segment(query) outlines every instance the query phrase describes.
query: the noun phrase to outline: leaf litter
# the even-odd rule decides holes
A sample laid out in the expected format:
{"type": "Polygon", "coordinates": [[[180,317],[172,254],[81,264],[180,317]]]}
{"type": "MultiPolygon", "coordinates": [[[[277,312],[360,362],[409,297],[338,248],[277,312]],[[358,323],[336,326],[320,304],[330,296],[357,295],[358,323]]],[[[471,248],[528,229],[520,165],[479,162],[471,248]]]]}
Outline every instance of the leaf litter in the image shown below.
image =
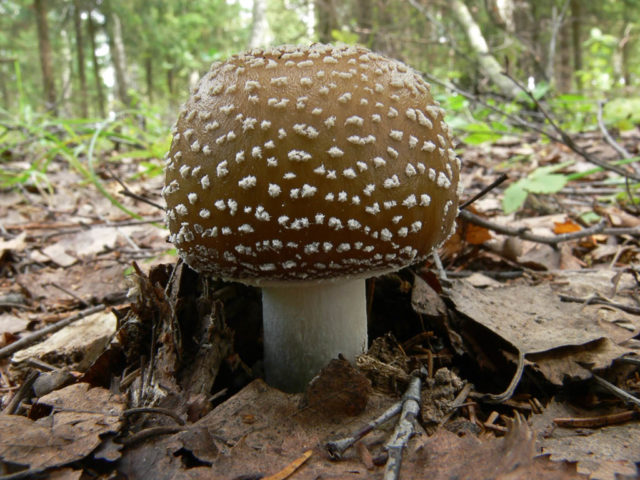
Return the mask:
{"type": "MultiPolygon", "coordinates": [[[[127,196],[121,202],[148,220],[134,221],[124,217],[96,192],[76,188],[71,172],[53,169],[51,192],[8,193],[0,208],[3,224],[0,260],[0,475],[30,475],[45,472],[52,478],[79,478],[89,472],[93,477],[245,479],[382,478],[389,450],[385,448],[398,424],[412,379],[420,378],[419,411],[402,448],[401,478],[615,479],[637,477],[640,458],[637,407],[631,407],[593,379],[603,377],[637,398],[640,391],[638,363],[640,325],[637,273],[639,221],[628,211],[604,202],[583,201],[580,190],[591,185],[571,182],[554,195],[539,195],[530,187],[520,213],[502,213],[502,186],[476,202],[468,211],[492,224],[492,229],[465,216],[441,255],[448,280],[435,265],[426,265],[369,281],[372,348],[353,365],[335,358],[303,394],[284,394],[261,382],[260,296],[253,288],[205,279],[173,261],[158,211],[127,196]],[[4,348],[66,318],[71,320],[57,332],[6,355],[4,348]],[[580,215],[593,209],[605,220],[600,230],[580,222],[580,215]],[[338,460],[331,457],[327,443],[353,438],[338,460]],[[74,321],[74,315],[100,305],[105,311],[74,321]],[[538,241],[565,235],[576,235],[560,243],[538,241]]],[[[533,160],[521,178],[540,166],[541,170],[518,185],[529,185],[562,161],[575,161],[566,171],[579,172],[588,168],[562,146],[498,141],[489,164],[483,147],[466,148],[464,183],[469,195],[497,177],[494,158],[522,154],[533,160]]],[[[158,177],[138,180],[135,190],[158,202],[158,177]]],[[[111,167],[110,172],[125,178],[137,169],[135,161],[111,167]]],[[[121,186],[109,179],[104,187],[115,194],[121,186]]],[[[599,148],[593,137],[578,140],[599,148]]]]}

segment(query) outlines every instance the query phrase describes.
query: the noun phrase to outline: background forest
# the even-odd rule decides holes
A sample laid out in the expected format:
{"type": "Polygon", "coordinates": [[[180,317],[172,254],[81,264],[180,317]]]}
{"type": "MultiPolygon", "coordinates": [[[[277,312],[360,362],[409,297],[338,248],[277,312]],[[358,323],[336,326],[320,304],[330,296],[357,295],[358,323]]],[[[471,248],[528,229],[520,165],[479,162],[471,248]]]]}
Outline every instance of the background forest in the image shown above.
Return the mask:
{"type": "MultiPolygon", "coordinates": [[[[469,144],[495,139],[522,126],[507,116],[531,107],[517,82],[548,102],[564,128],[575,131],[595,128],[599,101],[607,101],[603,120],[612,127],[630,129],[639,112],[640,99],[637,95],[640,65],[633,61],[640,48],[638,29],[640,3],[634,0],[611,0],[584,3],[578,0],[460,0],[442,1],[408,0],[200,0],[188,1],[52,0],[0,1],[0,139],[4,153],[24,141],[45,154],[25,172],[1,171],[3,186],[40,177],[52,155],[72,155],[71,163],[79,162],[86,151],[78,151],[78,137],[99,129],[99,139],[111,137],[153,159],[161,156],[168,146],[168,128],[191,88],[212,62],[249,47],[288,43],[331,42],[356,43],[403,60],[431,78],[467,92],[466,96],[436,85],[439,100],[444,104],[455,131],[469,144]],[[498,104],[502,114],[491,111],[498,104]]],[[[97,143],[99,148],[113,148],[113,144],[97,143]]]]}

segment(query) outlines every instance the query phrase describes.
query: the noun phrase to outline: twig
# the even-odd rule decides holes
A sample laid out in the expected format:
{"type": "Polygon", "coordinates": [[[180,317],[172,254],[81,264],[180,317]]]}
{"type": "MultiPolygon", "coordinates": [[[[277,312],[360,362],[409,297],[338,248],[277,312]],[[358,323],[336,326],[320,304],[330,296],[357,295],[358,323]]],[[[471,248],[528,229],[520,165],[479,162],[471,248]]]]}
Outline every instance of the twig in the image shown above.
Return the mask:
{"type": "Polygon", "coordinates": [[[532,92],[523,85],[507,71],[502,73],[508,78],[519,88],[524,92],[542,114],[562,140],[566,146],[589,162],[599,166],[606,170],[612,171],[626,178],[632,178],[637,181],[640,181],[640,175],[628,171],[615,165],[609,163],[593,156],[577,145],[569,135],[559,126],[555,120],[533,94],[532,92]]]}
{"type": "MultiPolygon", "coordinates": [[[[509,120],[515,125],[540,134],[555,142],[566,144],[569,148],[589,162],[599,166],[606,170],[614,171],[624,177],[640,181],[640,175],[625,171],[625,170],[616,166],[595,158],[579,147],[575,143],[564,131],[558,127],[555,129],[558,134],[549,131],[514,114],[507,113],[494,105],[484,101],[477,96],[459,88],[449,82],[444,82],[425,72],[421,72],[423,76],[430,81],[459,94],[487,108],[509,120]]],[[[515,82],[531,97],[530,92],[516,81],[515,82]]],[[[511,79],[506,72],[502,72],[511,79]]],[[[534,98],[534,103],[539,104],[534,98]]],[[[541,112],[546,112],[542,107],[541,112]]],[[[551,119],[549,123],[554,123],[551,119]]]]}
{"type": "Polygon", "coordinates": [[[0,475],[0,480],[32,480],[40,478],[44,479],[50,476],[45,473],[46,469],[45,467],[38,467],[36,468],[26,469],[18,472],[6,475],[0,475]]]}
{"type": "Polygon", "coordinates": [[[31,370],[20,387],[15,393],[11,400],[2,413],[5,414],[12,414],[16,413],[22,401],[23,400],[31,397],[30,392],[36,379],[39,377],[39,371],[31,370]]]}
{"type": "Polygon", "coordinates": [[[617,362],[630,364],[640,366],[640,358],[625,356],[626,357],[621,357],[615,360],[617,361],[617,362]]]}
{"type": "MultiPolygon", "coordinates": [[[[598,104],[597,121],[604,138],[606,142],[616,150],[620,156],[626,159],[632,158],[632,155],[622,146],[611,137],[604,123],[603,116],[603,111],[604,101],[599,101],[598,104]]],[[[635,212],[638,213],[638,209],[632,192],[629,183],[629,178],[625,176],[625,186],[626,192],[630,200],[630,204],[635,207],[635,212]]],[[[635,171],[636,173],[640,173],[640,167],[632,163],[631,166],[635,171]]]]}
{"type": "Polygon", "coordinates": [[[507,175],[503,173],[494,181],[489,185],[485,187],[478,193],[466,201],[460,206],[460,211],[465,209],[474,202],[485,195],[492,190],[504,182],[508,177],[507,175]]]}
{"type": "Polygon", "coordinates": [[[55,323],[47,327],[43,328],[8,345],[0,349],[0,359],[4,358],[36,342],[48,334],[56,332],[76,321],[98,312],[105,310],[107,306],[103,304],[99,304],[55,323]]]}
{"type": "MultiPolygon", "coordinates": [[[[462,210],[458,216],[474,224],[494,231],[503,234],[539,243],[555,246],[563,242],[574,240],[590,236],[604,231],[606,224],[604,218],[597,224],[579,231],[551,236],[544,236],[530,233],[526,227],[515,228],[496,224],[466,210],[462,210]]],[[[636,229],[639,235],[640,229],[636,229]]]]}
{"type": "Polygon", "coordinates": [[[73,292],[53,282],[46,284],[59,290],[77,300],[81,305],[85,307],[89,306],[89,304],[83,299],[79,296],[73,292]]]}
{"type": "Polygon", "coordinates": [[[179,425],[184,426],[185,422],[177,413],[169,409],[158,407],[138,407],[134,408],[128,409],[122,412],[123,416],[127,417],[131,415],[143,413],[152,413],[165,415],[170,417],[176,421],[179,425]]]}
{"type": "Polygon", "coordinates": [[[464,404],[471,391],[472,387],[472,383],[466,383],[462,390],[460,391],[451,404],[451,408],[449,412],[442,418],[438,424],[439,427],[443,426],[455,412],[459,408],[464,404]]]}
{"type": "Polygon", "coordinates": [[[501,403],[510,398],[514,393],[521,379],[524,370],[525,362],[524,354],[519,349],[518,354],[518,362],[516,371],[509,385],[505,391],[499,394],[489,394],[471,393],[470,396],[489,403],[501,403]]]}
{"type": "Polygon", "coordinates": [[[636,307],[610,301],[610,300],[598,296],[594,296],[587,298],[583,298],[560,294],[559,296],[560,300],[566,302],[581,303],[586,305],[593,304],[603,305],[618,309],[626,312],[631,314],[640,315],[640,307],[636,307]]]}
{"type": "Polygon", "coordinates": [[[612,138],[604,123],[603,116],[603,107],[606,102],[601,99],[598,103],[597,119],[598,125],[605,141],[613,148],[617,151],[620,156],[626,159],[633,157],[628,151],[612,138]]]}
{"type": "Polygon", "coordinates": [[[388,452],[388,456],[383,477],[384,480],[395,480],[399,479],[403,450],[414,433],[414,423],[419,412],[421,399],[420,400],[421,379],[419,374],[414,374],[411,380],[406,392],[403,397],[403,405],[399,420],[391,437],[385,445],[384,449],[388,452]]]}
{"type": "Polygon", "coordinates": [[[328,442],[324,446],[333,460],[341,460],[343,453],[366,435],[398,414],[402,409],[403,402],[399,401],[390,407],[378,417],[351,436],[337,440],[328,442]]]}
{"type": "Polygon", "coordinates": [[[177,433],[186,429],[182,426],[157,426],[155,427],[151,427],[140,431],[125,438],[120,441],[124,446],[130,446],[137,443],[152,437],[160,435],[168,435],[177,433]]]}
{"type": "Polygon", "coordinates": [[[634,409],[614,414],[604,415],[595,417],[575,418],[554,418],[553,421],[558,427],[573,428],[595,428],[624,423],[636,419],[640,417],[640,413],[634,409]]]}
{"type": "Polygon", "coordinates": [[[609,382],[603,378],[597,375],[592,372],[593,379],[599,384],[606,389],[616,396],[628,403],[634,404],[636,407],[640,407],[640,399],[632,395],[624,390],[609,382]]]}

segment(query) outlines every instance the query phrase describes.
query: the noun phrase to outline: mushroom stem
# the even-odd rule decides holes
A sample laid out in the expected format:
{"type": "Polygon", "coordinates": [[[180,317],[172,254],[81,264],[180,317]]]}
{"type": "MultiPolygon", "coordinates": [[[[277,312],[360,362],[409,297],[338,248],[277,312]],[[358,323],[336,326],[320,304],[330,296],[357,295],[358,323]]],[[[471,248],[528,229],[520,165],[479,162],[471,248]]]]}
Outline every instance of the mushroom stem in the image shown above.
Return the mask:
{"type": "Polygon", "coordinates": [[[293,392],[302,391],[310,380],[332,359],[341,354],[348,360],[353,362],[356,356],[364,352],[367,347],[367,329],[365,279],[359,279],[342,282],[330,282],[301,287],[299,284],[291,287],[267,287],[262,289],[263,311],[265,371],[267,383],[284,391],[293,392]]]}

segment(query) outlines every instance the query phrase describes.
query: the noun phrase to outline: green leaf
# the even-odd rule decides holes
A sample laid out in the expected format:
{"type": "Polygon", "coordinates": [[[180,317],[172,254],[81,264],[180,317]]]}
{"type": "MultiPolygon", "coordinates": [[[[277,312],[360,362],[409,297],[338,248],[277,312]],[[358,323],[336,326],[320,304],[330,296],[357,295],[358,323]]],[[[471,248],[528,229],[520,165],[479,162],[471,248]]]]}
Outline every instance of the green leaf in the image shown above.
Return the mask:
{"type": "Polygon", "coordinates": [[[546,194],[555,193],[562,189],[567,183],[568,179],[565,175],[557,174],[547,174],[545,175],[536,175],[525,178],[522,182],[523,182],[522,188],[529,192],[534,193],[546,194]]]}
{"type": "Polygon", "coordinates": [[[475,145],[480,144],[485,142],[494,141],[500,139],[502,135],[493,131],[486,123],[475,123],[467,126],[465,129],[469,134],[463,138],[464,142],[471,145],[475,145]]]}
{"type": "Polygon", "coordinates": [[[502,203],[503,210],[506,215],[514,212],[521,208],[525,201],[529,193],[521,186],[522,181],[518,181],[506,188],[503,196],[502,203]]]}

